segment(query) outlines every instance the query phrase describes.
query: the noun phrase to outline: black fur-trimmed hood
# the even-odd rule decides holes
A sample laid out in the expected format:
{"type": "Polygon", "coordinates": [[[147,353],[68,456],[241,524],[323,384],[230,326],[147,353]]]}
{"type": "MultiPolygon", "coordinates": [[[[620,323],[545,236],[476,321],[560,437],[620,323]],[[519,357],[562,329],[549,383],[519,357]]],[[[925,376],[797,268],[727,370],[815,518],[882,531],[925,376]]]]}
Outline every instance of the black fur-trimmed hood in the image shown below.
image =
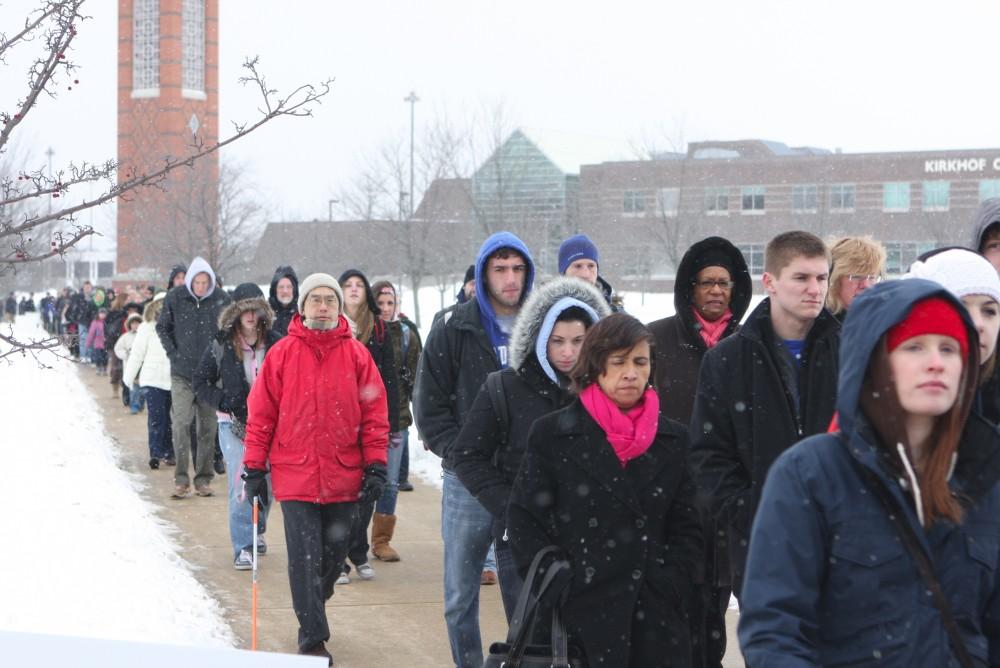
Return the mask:
{"type": "Polygon", "coordinates": [[[587,305],[601,318],[610,315],[611,311],[606,300],[598,289],[577,278],[560,277],[546,283],[532,291],[518,314],[509,339],[509,365],[518,370],[536,349],[536,343],[549,311],[556,303],[565,298],[573,299],[587,305]]]}
{"type": "Polygon", "coordinates": [[[257,310],[264,322],[265,330],[270,330],[274,322],[274,313],[266,299],[262,296],[232,302],[225,307],[220,314],[218,320],[219,334],[227,336],[236,322],[243,313],[250,310],[257,310]]]}

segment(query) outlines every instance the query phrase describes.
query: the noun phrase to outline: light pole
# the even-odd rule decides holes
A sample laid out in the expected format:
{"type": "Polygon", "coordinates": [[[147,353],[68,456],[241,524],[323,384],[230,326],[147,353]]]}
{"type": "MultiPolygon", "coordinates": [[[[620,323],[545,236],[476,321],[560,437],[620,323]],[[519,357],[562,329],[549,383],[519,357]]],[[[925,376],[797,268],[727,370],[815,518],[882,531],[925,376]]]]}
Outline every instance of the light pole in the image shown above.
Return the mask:
{"type": "Polygon", "coordinates": [[[333,208],[334,204],[340,203],[338,199],[330,199],[328,203],[328,221],[331,222],[333,221],[333,208]]]}
{"type": "MultiPolygon", "coordinates": [[[[52,157],[54,154],[54,150],[50,145],[45,152],[48,160],[48,178],[52,181],[52,157]]],[[[52,198],[50,197],[46,199],[48,199],[48,213],[51,214],[52,208],[52,198]]]]}
{"type": "Polygon", "coordinates": [[[411,107],[410,159],[410,176],[409,199],[409,217],[413,217],[414,187],[414,138],[415,116],[415,105],[419,100],[415,92],[411,91],[404,101],[409,103],[411,107]]]}

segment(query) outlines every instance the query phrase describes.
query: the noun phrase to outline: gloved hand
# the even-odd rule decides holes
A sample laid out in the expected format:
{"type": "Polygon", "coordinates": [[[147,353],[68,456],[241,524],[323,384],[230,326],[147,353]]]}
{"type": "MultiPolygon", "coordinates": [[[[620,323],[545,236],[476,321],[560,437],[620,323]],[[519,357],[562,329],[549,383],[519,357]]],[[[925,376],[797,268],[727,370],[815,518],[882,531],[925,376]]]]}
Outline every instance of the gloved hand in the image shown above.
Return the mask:
{"type": "Polygon", "coordinates": [[[365,467],[361,488],[358,495],[358,501],[361,503],[371,503],[377,501],[380,497],[387,482],[388,478],[386,464],[374,463],[365,467]]]}
{"type": "Polygon", "coordinates": [[[246,496],[247,502],[252,504],[253,497],[257,496],[261,505],[266,506],[269,502],[268,488],[266,478],[267,471],[255,469],[246,469],[241,476],[244,482],[244,491],[246,496]]]}

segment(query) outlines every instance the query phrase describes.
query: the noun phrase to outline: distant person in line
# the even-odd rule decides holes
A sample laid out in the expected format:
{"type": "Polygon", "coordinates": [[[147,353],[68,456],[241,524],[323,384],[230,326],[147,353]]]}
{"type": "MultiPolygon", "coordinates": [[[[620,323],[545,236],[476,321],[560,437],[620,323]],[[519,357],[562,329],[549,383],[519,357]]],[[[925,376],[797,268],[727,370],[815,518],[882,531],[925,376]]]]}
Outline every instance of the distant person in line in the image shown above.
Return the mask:
{"type": "MultiPolygon", "coordinates": [[[[347,318],[340,313],[344,299],[340,284],[328,274],[312,274],[301,281],[297,315],[293,316],[287,335],[270,348],[247,399],[248,418],[244,457],[246,498],[269,502],[266,479],[269,467],[275,499],[281,501],[288,557],[288,573],[293,606],[299,624],[298,649],[301,654],[327,657],[330,666],[334,662],[324,643],[331,637],[325,606],[332,594],[349,546],[351,528],[358,504],[373,503],[381,494],[386,481],[386,448],[390,431],[384,385],[372,357],[363,344],[355,339],[347,318]]],[[[339,626],[353,628],[349,612],[339,626]]]]}
{"type": "Polygon", "coordinates": [[[834,241],[830,246],[832,266],[826,302],[827,309],[841,324],[854,299],[866,290],[882,281],[886,270],[886,251],[882,243],[868,235],[864,236],[844,237],[834,241]]]}
{"type": "Polygon", "coordinates": [[[214,408],[197,402],[192,383],[194,372],[206,347],[213,341],[218,330],[218,317],[231,300],[224,291],[216,288],[216,277],[210,265],[200,257],[195,257],[185,275],[185,283],[171,289],[164,301],[164,305],[156,326],[160,340],[171,362],[171,414],[173,427],[174,449],[177,459],[175,473],[175,487],[172,498],[182,499],[191,495],[189,468],[192,458],[189,429],[193,421],[197,426],[197,449],[194,462],[194,486],[198,496],[209,496],[213,494],[210,484],[215,475],[213,461],[216,446],[217,422],[214,408]]]}
{"type": "Polygon", "coordinates": [[[972,412],[978,372],[978,347],[974,327],[961,303],[937,283],[917,278],[876,285],[858,298],[848,312],[843,332],[838,395],[838,432],[807,437],[777,459],[765,482],[750,543],[739,625],[740,646],[749,666],[845,666],[898,668],[996,665],[1000,650],[1000,525],[1000,436],[994,426],[972,412]],[[929,563],[926,575],[917,566],[920,554],[929,563]],[[953,620],[954,639],[945,628],[949,616],[953,620]],[[931,592],[935,586],[940,588],[940,602],[931,592]],[[959,660],[962,646],[968,658],[959,660]]]}
{"type": "Polygon", "coordinates": [[[144,407],[143,394],[139,386],[133,381],[131,385],[125,386],[124,381],[124,368],[135,342],[138,330],[143,320],[141,315],[134,313],[127,315],[125,325],[125,332],[118,337],[113,349],[114,356],[118,359],[121,370],[119,382],[124,390],[129,396],[129,401],[125,403],[130,409],[131,414],[137,414],[144,407]]]}
{"type": "MultiPolygon", "coordinates": [[[[751,301],[753,289],[751,276],[742,253],[734,244],[720,237],[710,237],[693,244],[683,256],[677,270],[674,297],[675,314],[648,324],[654,340],[655,386],[659,397],[661,414],[686,425],[690,423],[702,360],[708,351],[737,332],[751,301]]],[[[705,550],[702,570],[695,579],[699,595],[692,603],[692,641],[695,665],[707,668],[721,668],[727,642],[725,615],[731,595],[728,549],[723,532],[718,531],[708,508],[704,508],[705,550]]]]}
{"type": "Polygon", "coordinates": [[[983,201],[978,210],[974,220],[973,243],[972,248],[981,254],[1000,272],[1000,198],[990,198],[983,201]]]}
{"type": "Polygon", "coordinates": [[[169,358],[156,331],[156,322],[161,312],[166,294],[161,292],[144,308],[143,321],[138,328],[126,361],[123,373],[123,383],[131,387],[138,384],[147,404],[147,416],[149,463],[151,469],[158,469],[161,464],[173,467],[176,463],[173,448],[172,422],[170,418],[171,408],[171,387],[172,377],[169,358]]]}
{"type": "MultiPolygon", "coordinates": [[[[229,529],[235,570],[248,570],[252,569],[252,543],[253,539],[251,506],[242,498],[243,486],[241,478],[246,424],[248,419],[247,397],[261,370],[267,351],[281,338],[272,328],[272,312],[259,286],[245,282],[235,289],[232,302],[220,313],[217,336],[205,350],[193,375],[193,388],[200,402],[217,410],[219,441],[225,458],[228,486],[229,529]]],[[[262,554],[268,550],[263,538],[270,504],[263,504],[260,515],[258,551],[262,554]]]]}
{"type": "Polygon", "coordinates": [[[599,254],[596,245],[584,234],[577,234],[563,241],[560,247],[558,257],[558,268],[561,275],[578,278],[587,282],[599,289],[613,312],[624,312],[622,296],[615,294],[612,287],[604,278],[599,275],[599,254]]]}
{"type": "Polygon", "coordinates": [[[97,375],[107,375],[108,360],[107,353],[105,349],[105,324],[109,310],[103,307],[98,310],[97,316],[92,321],[87,333],[86,344],[91,351],[91,358],[96,368],[97,375]]]}
{"type": "Polygon", "coordinates": [[[278,266],[271,281],[268,302],[274,313],[274,322],[272,327],[279,336],[285,336],[292,317],[298,311],[297,307],[298,297],[298,278],[292,266],[278,266]]]}
{"type": "Polygon", "coordinates": [[[13,324],[16,320],[18,307],[18,303],[14,292],[12,290],[5,301],[4,308],[4,321],[13,324]]]}

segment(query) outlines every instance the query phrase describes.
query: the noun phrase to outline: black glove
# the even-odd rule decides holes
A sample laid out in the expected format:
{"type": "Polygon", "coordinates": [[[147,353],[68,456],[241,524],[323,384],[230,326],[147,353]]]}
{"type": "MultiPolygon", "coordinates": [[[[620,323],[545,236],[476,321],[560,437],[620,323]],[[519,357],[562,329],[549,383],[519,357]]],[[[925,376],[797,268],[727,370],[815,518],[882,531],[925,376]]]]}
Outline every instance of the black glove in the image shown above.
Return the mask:
{"type": "Polygon", "coordinates": [[[371,503],[377,501],[381,496],[388,479],[386,464],[374,463],[365,467],[361,488],[358,495],[358,501],[361,503],[371,503]]]}
{"type": "Polygon", "coordinates": [[[247,502],[252,504],[252,500],[256,496],[262,506],[268,505],[269,501],[268,487],[266,479],[267,472],[263,470],[251,469],[246,469],[242,475],[247,502]]]}

